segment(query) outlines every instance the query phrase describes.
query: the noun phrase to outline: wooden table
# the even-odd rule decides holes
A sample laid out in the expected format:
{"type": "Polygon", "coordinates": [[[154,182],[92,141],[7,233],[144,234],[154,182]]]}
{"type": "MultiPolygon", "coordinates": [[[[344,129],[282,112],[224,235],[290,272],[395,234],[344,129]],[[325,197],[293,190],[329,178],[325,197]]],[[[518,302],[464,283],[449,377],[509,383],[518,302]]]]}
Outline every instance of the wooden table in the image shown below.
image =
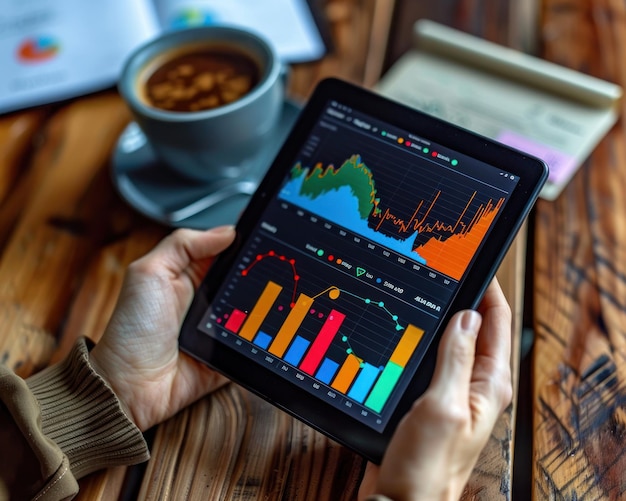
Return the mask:
{"type": "MultiPolygon", "coordinates": [[[[599,145],[561,196],[553,203],[539,203],[536,212],[534,286],[534,323],[536,334],[533,363],[533,450],[534,499],[617,500],[626,497],[626,133],[623,117],[599,145]]],[[[544,0],[540,30],[544,56],[548,59],[616,83],[626,88],[626,2],[604,0],[544,0]]]]}
{"type": "MultiPolygon", "coordinates": [[[[63,357],[79,335],[98,340],[114,306],[126,265],[155,245],[170,229],[141,217],[116,194],[110,179],[109,159],[116,140],[130,119],[128,109],[113,90],[58,104],[0,117],[0,359],[25,377],[63,357]]],[[[153,459],[139,467],[110,469],[82,479],[79,499],[180,499],[185,496],[202,499],[244,499],[329,500],[354,499],[364,467],[362,459],[234,385],[230,385],[148,432],[153,459]]],[[[369,86],[376,82],[383,64],[394,0],[327,0],[323,8],[331,28],[335,51],[320,62],[295,66],[289,90],[292,97],[305,99],[320,78],[331,75],[369,86]]],[[[465,499],[509,499],[510,493],[514,411],[512,406],[502,416],[465,492],[465,499]]],[[[498,275],[515,310],[515,348],[519,341],[524,244],[522,233],[498,275]]],[[[511,360],[516,372],[517,356],[511,360]]]]}

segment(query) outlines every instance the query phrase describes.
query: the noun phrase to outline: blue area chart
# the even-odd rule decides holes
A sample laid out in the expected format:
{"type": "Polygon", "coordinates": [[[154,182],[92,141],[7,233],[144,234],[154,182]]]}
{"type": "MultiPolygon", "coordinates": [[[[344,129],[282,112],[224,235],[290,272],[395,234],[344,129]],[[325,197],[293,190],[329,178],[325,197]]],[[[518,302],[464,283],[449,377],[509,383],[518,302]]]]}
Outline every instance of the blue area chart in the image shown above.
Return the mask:
{"type": "Polygon", "coordinates": [[[417,231],[409,235],[404,235],[405,238],[401,240],[388,236],[369,227],[367,219],[361,218],[358,207],[359,203],[350,186],[344,185],[327,191],[316,196],[302,195],[302,189],[306,175],[304,173],[291,179],[282,189],[279,195],[281,199],[296,205],[325,219],[341,226],[361,236],[407,257],[422,264],[426,264],[426,260],[415,251],[412,244],[417,236],[417,231]]]}

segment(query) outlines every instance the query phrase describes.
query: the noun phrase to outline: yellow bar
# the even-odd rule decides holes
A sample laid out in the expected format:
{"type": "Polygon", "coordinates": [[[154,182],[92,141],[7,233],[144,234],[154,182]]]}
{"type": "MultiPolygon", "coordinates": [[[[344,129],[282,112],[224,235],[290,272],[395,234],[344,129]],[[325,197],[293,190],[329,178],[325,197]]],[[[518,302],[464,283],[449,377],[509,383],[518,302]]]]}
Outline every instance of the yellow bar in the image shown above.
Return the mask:
{"type": "Polygon", "coordinates": [[[305,317],[309,311],[313,303],[313,299],[303,294],[300,294],[294,306],[287,317],[269,348],[269,352],[279,357],[282,357],[305,317]]]}
{"type": "Polygon", "coordinates": [[[239,333],[240,336],[247,340],[251,341],[257,333],[262,323],[265,319],[275,301],[282,290],[281,286],[269,280],[261,295],[249,314],[239,333]]]}
{"type": "Polygon", "coordinates": [[[392,362],[403,368],[405,367],[420,341],[425,331],[410,324],[409,324],[392,354],[389,360],[392,362]]]}
{"type": "Polygon", "coordinates": [[[353,354],[350,353],[342,365],[337,375],[331,385],[331,387],[342,393],[347,393],[348,389],[353,381],[360,367],[361,361],[353,354]]]}

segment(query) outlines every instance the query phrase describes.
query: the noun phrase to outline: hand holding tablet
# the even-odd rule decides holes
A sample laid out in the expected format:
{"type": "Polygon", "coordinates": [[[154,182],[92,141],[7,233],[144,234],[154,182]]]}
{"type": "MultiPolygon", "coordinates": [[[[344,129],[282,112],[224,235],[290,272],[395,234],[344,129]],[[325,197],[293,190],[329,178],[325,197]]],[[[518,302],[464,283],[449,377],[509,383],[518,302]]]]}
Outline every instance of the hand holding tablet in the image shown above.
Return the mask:
{"type": "Polygon", "coordinates": [[[480,453],[488,441],[496,421],[510,402],[512,393],[510,363],[511,335],[511,311],[495,278],[488,288],[479,308],[481,315],[467,309],[453,316],[442,336],[434,376],[428,389],[414,404],[395,430],[380,467],[368,464],[359,492],[360,498],[373,493],[385,494],[392,499],[459,499],[480,453]]]}
{"type": "Polygon", "coordinates": [[[516,233],[533,204],[548,174],[544,162],[346,83],[328,79],[319,85],[236,227],[238,239],[213,265],[197,292],[178,339],[182,350],[378,464],[399,422],[430,383],[441,335],[456,311],[477,307],[516,233]]]}

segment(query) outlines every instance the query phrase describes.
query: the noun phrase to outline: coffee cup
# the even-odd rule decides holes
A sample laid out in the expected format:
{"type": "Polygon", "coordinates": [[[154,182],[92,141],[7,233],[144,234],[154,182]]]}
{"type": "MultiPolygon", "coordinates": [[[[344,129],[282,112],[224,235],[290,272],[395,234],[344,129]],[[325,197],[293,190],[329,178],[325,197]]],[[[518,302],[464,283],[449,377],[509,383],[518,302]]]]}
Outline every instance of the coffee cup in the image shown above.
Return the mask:
{"type": "Polygon", "coordinates": [[[189,178],[210,182],[241,177],[254,165],[254,157],[269,138],[280,117],[285,91],[285,69],[272,46],[260,36],[242,29],[222,26],[211,26],[169,32],[146,43],[131,54],[123,67],[118,86],[120,93],[128,105],[135,120],[143,132],[160,161],[169,168],[189,178]]]}

